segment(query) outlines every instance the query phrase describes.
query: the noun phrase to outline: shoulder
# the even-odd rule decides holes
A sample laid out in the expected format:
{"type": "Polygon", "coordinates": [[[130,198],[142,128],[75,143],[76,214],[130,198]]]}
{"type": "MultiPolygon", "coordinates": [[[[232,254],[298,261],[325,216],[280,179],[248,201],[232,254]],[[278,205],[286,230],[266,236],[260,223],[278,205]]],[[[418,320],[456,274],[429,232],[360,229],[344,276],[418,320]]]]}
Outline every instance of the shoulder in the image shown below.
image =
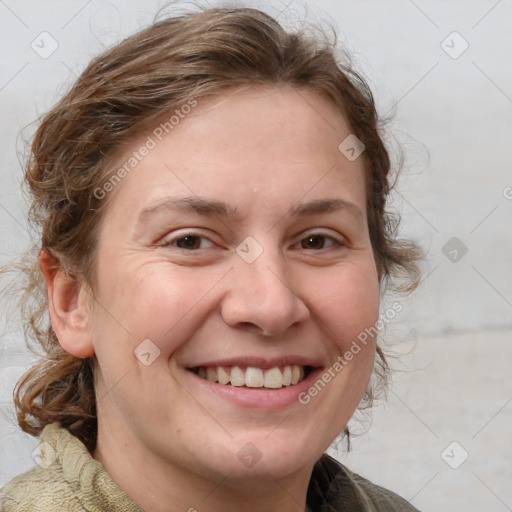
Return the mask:
{"type": "Polygon", "coordinates": [[[308,491],[308,502],[315,511],[328,512],[341,510],[353,512],[418,512],[415,507],[394,492],[374,484],[368,480],[353,472],[331,457],[324,454],[315,465],[308,491]]]}
{"type": "Polygon", "coordinates": [[[78,455],[84,456],[83,450],[86,450],[82,443],[58,424],[46,425],[43,431],[39,446],[39,452],[38,465],[11,480],[0,492],[1,512],[22,511],[27,512],[53,510],[64,510],[72,512],[84,510],[76,496],[75,491],[63,468],[63,463],[66,463],[70,456],[74,458],[78,455]]]}
{"type": "Polygon", "coordinates": [[[87,510],[109,510],[113,512],[140,512],[140,508],[127,497],[113,481],[99,462],[92,457],[83,443],[58,424],[54,423],[46,426],[43,431],[39,446],[40,454],[37,466],[10,481],[0,492],[0,512],[53,512],[57,510],[69,512],[83,512],[87,510]]]}
{"type": "Polygon", "coordinates": [[[71,512],[82,512],[84,509],[76,498],[71,487],[60,472],[52,468],[45,468],[37,466],[14,478],[0,492],[0,511],[5,512],[32,512],[50,510],[65,510],[71,512]]]}

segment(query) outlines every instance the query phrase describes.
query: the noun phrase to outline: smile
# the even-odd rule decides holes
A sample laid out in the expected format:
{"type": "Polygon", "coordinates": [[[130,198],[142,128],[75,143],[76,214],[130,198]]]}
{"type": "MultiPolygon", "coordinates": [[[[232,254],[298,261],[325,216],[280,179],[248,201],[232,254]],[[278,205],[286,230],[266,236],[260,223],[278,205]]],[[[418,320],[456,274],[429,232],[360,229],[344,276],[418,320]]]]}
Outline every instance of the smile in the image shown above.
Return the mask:
{"type": "Polygon", "coordinates": [[[284,387],[296,385],[307,377],[312,367],[310,366],[288,365],[264,369],[256,367],[222,366],[201,366],[189,369],[201,378],[222,385],[238,387],[270,389],[279,389],[284,387]]]}

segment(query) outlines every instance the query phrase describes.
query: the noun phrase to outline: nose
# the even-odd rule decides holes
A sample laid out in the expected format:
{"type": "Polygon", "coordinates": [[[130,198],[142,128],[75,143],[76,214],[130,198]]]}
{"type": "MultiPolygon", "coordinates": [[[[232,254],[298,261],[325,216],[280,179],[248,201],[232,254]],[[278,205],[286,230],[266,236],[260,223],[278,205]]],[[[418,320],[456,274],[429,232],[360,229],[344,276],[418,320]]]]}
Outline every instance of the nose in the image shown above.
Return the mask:
{"type": "Polygon", "coordinates": [[[285,263],[261,256],[258,260],[250,264],[241,260],[237,262],[230,277],[229,288],[221,304],[221,314],[225,323],[234,328],[248,329],[269,336],[275,336],[283,333],[290,327],[307,321],[310,317],[309,309],[293,288],[293,283],[288,282],[285,263]]]}

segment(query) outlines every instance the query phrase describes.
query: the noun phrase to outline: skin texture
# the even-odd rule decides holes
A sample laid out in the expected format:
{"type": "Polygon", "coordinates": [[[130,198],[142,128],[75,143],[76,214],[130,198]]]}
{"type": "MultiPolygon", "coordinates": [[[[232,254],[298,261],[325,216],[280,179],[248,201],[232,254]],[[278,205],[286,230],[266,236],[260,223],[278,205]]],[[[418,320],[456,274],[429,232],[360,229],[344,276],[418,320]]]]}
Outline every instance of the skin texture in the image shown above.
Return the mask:
{"type": "MultiPolygon", "coordinates": [[[[307,488],[313,465],[348,422],[367,387],[374,361],[375,340],[371,340],[335,378],[306,406],[297,401],[282,408],[242,407],[212,393],[185,368],[230,357],[257,357],[304,356],[327,370],[360,333],[378,320],[379,283],[367,226],[363,158],[350,162],[337,147],[351,132],[342,115],[326,100],[316,94],[287,87],[252,88],[211,99],[198,99],[198,105],[113,189],[101,224],[96,259],[96,282],[92,288],[50,268],[50,258],[43,253],[40,261],[48,283],[52,324],[64,349],[80,357],[95,355],[98,409],[98,443],[94,455],[123,490],[142,508],[154,512],[174,510],[223,511],[304,511],[307,488]],[[161,208],[140,218],[141,212],[167,198],[189,197],[223,201],[239,211],[240,218],[161,208]],[[342,199],[356,207],[300,216],[292,213],[293,207],[319,199],[342,199]],[[246,237],[253,237],[264,251],[253,263],[247,263],[235,250],[246,237]],[[161,351],[149,366],[143,365],[133,351],[147,338],[161,351]],[[249,468],[236,455],[249,442],[261,453],[261,459],[249,468]],[[194,248],[183,248],[183,238],[189,234],[204,238],[187,238],[194,248]],[[308,242],[311,233],[322,236],[308,242]]],[[[151,130],[131,140],[119,160],[119,167],[146,141],[151,130]]]]}

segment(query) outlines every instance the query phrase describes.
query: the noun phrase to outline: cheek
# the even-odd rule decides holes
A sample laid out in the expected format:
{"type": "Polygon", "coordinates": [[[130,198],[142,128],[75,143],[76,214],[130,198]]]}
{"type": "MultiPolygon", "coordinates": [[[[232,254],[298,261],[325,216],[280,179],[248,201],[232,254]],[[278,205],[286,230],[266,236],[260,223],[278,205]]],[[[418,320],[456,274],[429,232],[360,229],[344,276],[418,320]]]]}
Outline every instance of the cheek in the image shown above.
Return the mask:
{"type": "Polygon", "coordinates": [[[102,287],[102,302],[105,306],[101,312],[103,335],[98,325],[97,334],[103,337],[106,330],[118,332],[119,337],[134,348],[145,339],[151,339],[159,348],[163,356],[168,356],[189,336],[198,328],[209,308],[208,294],[222,278],[223,273],[218,271],[199,272],[195,269],[188,269],[184,267],[173,267],[167,262],[153,262],[149,265],[143,265],[136,268],[131,265],[107,276],[102,287]]]}
{"type": "Polygon", "coordinates": [[[310,308],[319,321],[320,328],[324,327],[326,336],[335,341],[338,351],[345,351],[358,336],[367,329],[375,325],[379,315],[379,281],[373,266],[360,266],[350,263],[340,265],[336,272],[330,271],[321,276],[317,276],[314,283],[309,284],[307,294],[310,308]]]}

